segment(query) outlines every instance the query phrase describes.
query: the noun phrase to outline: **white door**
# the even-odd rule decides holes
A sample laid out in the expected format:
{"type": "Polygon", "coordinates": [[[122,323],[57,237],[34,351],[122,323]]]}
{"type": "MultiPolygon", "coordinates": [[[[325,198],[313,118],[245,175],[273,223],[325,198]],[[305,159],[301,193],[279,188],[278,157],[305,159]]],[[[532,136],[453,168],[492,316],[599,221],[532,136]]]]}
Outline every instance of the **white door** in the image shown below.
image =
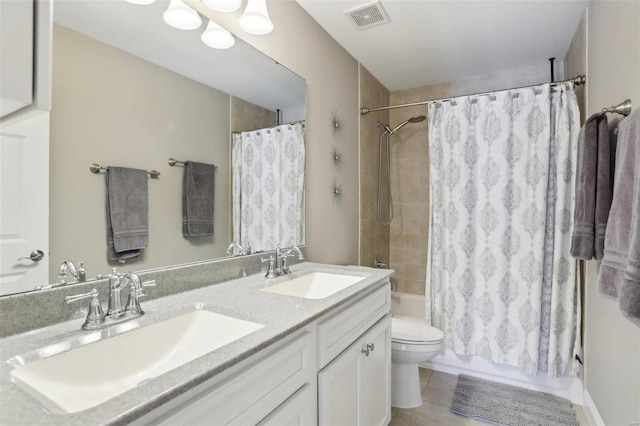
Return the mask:
{"type": "Polygon", "coordinates": [[[48,247],[49,233],[48,229],[49,203],[49,112],[34,111],[9,120],[0,121],[0,295],[31,290],[37,286],[48,283],[48,247]],[[44,253],[41,258],[38,251],[44,253]],[[33,254],[33,261],[28,258],[33,254]]]}
{"type": "Polygon", "coordinates": [[[378,426],[387,425],[391,419],[391,400],[390,395],[391,385],[391,325],[390,316],[387,316],[361,338],[361,347],[363,351],[358,364],[358,385],[359,391],[358,406],[358,424],[364,426],[378,426]]]}

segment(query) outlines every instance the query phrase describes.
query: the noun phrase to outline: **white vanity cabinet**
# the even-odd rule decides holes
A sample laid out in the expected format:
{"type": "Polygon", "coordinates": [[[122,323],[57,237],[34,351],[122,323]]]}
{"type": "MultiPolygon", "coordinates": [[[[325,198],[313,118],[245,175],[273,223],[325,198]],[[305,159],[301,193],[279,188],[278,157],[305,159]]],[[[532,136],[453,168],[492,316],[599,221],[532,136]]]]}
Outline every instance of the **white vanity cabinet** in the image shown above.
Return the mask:
{"type": "Polygon", "coordinates": [[[134,424],[172,425],[254,425],[259,423],[268,424],[316,424],[316,382],[315,331],[313,327],[306,328],[262,351],[208,381],[201,384],[136,421],[134,424]]]}
{"type": "Polygon", "coordinates": [[[390,288],[385,286],[369,296],[353,304],[318,326],[319,342],[319,359],[329,363],[318,373],[318,424],[323,425],[387,425],[391,417],[390,391],[391,375],[391,318],[389,312],[390,288]],[[328,355],[339,341],[343,345],[348,342],[348,347],[331,360],[328,355]],[[335,341],[327,341],[328,337],[335,337],[335,341]]]}
{"type": "Polygon", "coordinates": [[[283,339],[168,402],[133,423],[137,425],[272,425],[276,426],[289,425],[307,426],[318,425],[386,425],[390,420],[391,350],[390,287],[387,282],[373,291],[358,297],[283,339]]]}

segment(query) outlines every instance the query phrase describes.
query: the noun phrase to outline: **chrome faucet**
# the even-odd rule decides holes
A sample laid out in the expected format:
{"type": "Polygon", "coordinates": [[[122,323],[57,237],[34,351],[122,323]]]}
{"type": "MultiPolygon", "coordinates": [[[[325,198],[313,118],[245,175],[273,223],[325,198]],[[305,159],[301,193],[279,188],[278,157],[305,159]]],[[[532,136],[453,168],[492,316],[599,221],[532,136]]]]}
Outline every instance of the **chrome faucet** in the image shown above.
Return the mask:
{"type": "MultiPolygon", "coordinates": [[[[84,262],[80,262],[78,267],[70,260],[64,260],[61,264],[59,269],[58,276],[60,278],[65,278],[68,271],[75,278],[77,282],[86,282],[86,269],[84,266],[84,262]]],[[[63,279],[62,283],[66,283],[63,279]]]]}
{"type": "Polygon", "coordinates": [[[303,260],[305,259],[299,247],[294,245],[294,246],[280,250],[280,262],[279,266],[281,274],[290,274],[291,272],[289,268],[287,258],[293,256],[296,251],[299,260],[303,260]]]}
{"type": "Polygon", "coordinates": [[[123,275],[118,273],[117,272],[117,268],[112,268],[112,274],[108,276],[109,280],[109,293],[108,308],[106,316],[113,318],[116,318],[124,314],[124,310],[122,306],[121,297],[120,292],[123,287],[122,280],[123,275]]]}
{"type": "Polygon", "coordinates": [[[131,272],[123,274],[117,272],[116,268],[112,268],[112,274],[104,278],[109,278],[109,299],[107,313],[103,313],[97,290],[94,288],[88,293],[65,297],[67,304],[79,300],[91,298],[90,307],[86,320],[81,328],[89,330],[105,327],[112,324],[120,322],[143,315],[144,313],[140,305],[139,298],[146,295],[144,288],[157,285],[155,280],[144,282],[141,281],[137,274],[131,272]],[[129,296],[126,305],[123,307],[120,293],[127,283],[130,287],[129,296]]]}
{"type": "Polygon", "coordinates": [[[251,246],[249,242],[247,242],[246,247],[242,247],[242,245],[236,241],[232,241],[229,245],[226,251],[228,255],[236,256],[237,255],[233,254],[234,248],[239,252],[238,256],[243,255],[247,255],[252,253],[251,248],[251,246]]]}
{"type": "Polygon", "coordinates": [[[281,249],[279,244],[276,249],[275,258],[273,255],[266,259],[261,259],[261,263],[269,262],[269,266],[265,277],[272,278],[283,275],[290,274],[291,272],[288,263],[287,258],[295,255],[294,252],[296,252],[298,256],[298,260],[303,260],[305,259],[303,254],[299,247],[295,245],[287,248],[281,249]]]}

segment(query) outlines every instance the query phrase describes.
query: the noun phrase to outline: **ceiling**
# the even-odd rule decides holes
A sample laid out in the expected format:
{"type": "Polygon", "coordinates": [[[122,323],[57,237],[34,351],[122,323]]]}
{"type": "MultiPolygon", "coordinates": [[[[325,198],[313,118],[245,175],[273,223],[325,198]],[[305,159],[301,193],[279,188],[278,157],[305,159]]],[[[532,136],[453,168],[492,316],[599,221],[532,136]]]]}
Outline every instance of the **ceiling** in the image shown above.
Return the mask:
{"type": "Polygon", "coordinates": [[[561,62],[583,14],[589,0],[490,0],[461,1],[455,0],[381,0],[382,6],[389,16],[391,22],[359,31],[344,13],[372,2],[368,0],[361,1],[341,0],[296,0],[323,28],[357,60],[361,63],[389,90],[394,91],[408,89],[548,63],[548,58],[555,57],[561,62]]]}

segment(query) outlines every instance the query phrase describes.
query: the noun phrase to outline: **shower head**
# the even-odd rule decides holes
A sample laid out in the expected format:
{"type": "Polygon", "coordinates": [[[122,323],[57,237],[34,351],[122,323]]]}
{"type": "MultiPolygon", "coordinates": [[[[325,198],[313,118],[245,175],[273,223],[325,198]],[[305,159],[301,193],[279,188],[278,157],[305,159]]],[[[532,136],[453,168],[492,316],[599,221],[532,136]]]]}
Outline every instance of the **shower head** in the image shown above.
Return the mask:
{"type": "Polygon", "coordinates": [[[390,130],[388,126],[385,126],[385,129],[390,135],[394,133],[404,126],[409,123],[417,123],[425,120],[427,118],[423,115],[412,117],[411,118],[401,123],[394,128],[394,129],[390,130]]]}

